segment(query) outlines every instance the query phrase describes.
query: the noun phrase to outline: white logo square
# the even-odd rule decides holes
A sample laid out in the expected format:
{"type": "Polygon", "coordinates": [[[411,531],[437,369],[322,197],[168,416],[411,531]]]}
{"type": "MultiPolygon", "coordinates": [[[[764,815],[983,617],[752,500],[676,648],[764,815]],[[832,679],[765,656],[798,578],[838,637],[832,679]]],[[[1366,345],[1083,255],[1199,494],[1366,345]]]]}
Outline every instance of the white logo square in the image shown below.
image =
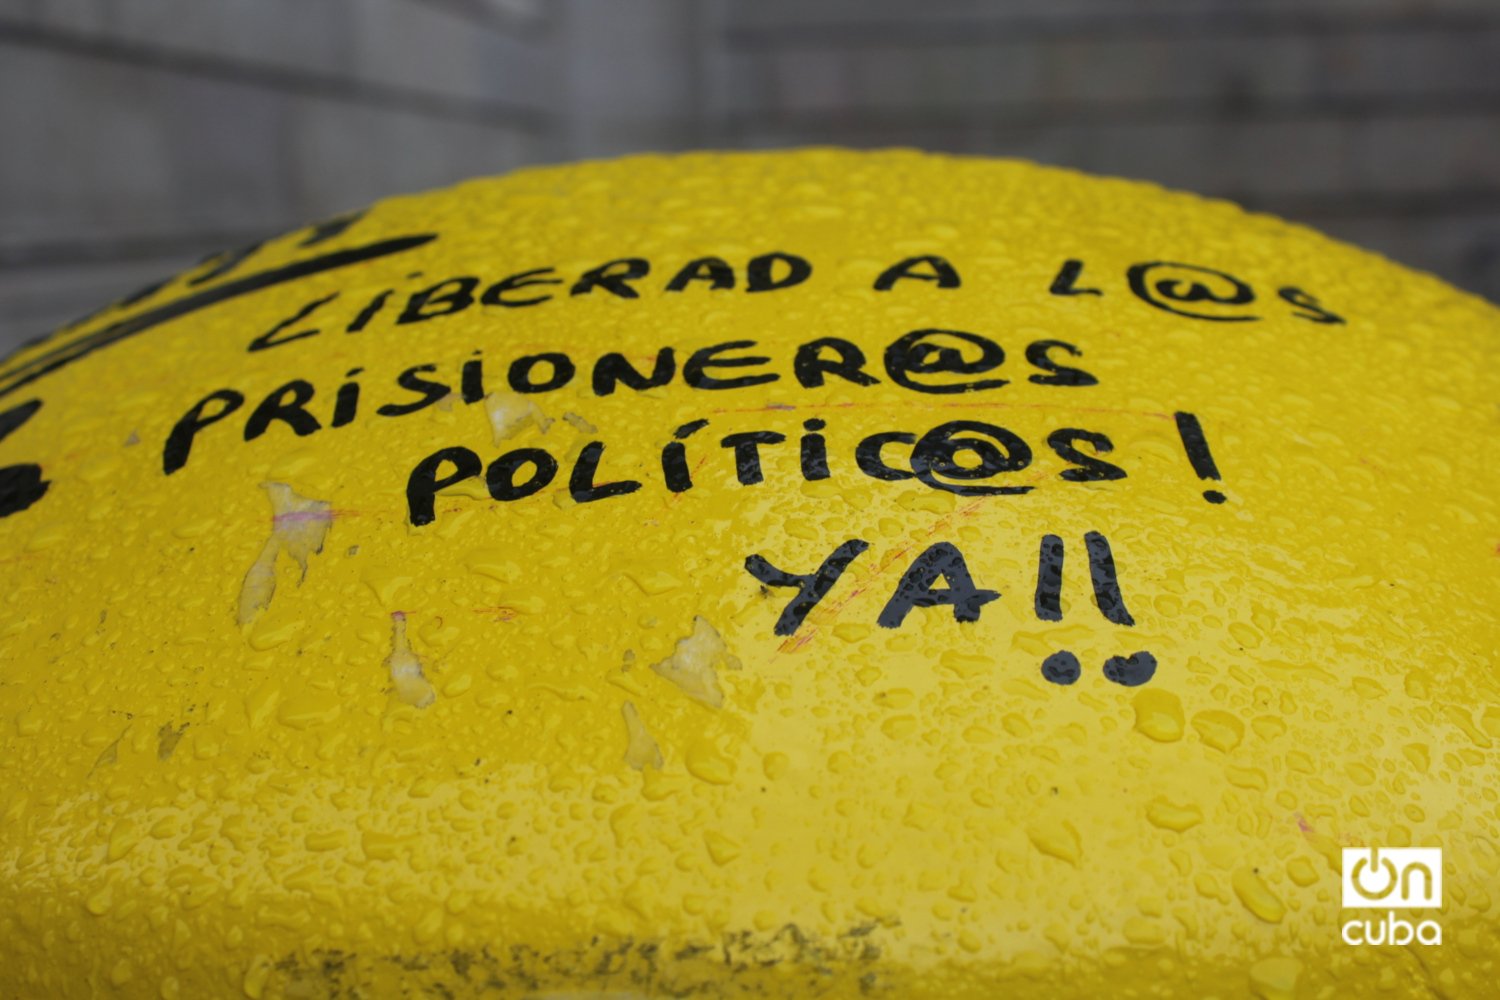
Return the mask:
{"type": "Polygon", "coordinates": [[[1342,852],[1342,907],[1347,908],[1436,908],[1442,906],[1442,848],[1345,848],[1342,852]]]}

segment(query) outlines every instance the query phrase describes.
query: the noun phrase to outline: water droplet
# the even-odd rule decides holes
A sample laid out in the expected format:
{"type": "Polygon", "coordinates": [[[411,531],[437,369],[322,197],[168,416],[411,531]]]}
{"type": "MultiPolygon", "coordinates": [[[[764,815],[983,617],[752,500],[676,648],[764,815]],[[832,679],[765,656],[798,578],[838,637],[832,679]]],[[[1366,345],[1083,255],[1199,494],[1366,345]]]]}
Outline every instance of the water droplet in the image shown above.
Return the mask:
{"type": "Polygon", "coordinates": [[[1261,960],[1252,965],[1249,971],[1251,990],[1261,1000],[1295,1000],[1296,983],[1301,971],[1301,963],[1292,957],[1272,956],[1261,960]]]}
{"type": "Polygon", "coordinates": [[[704,839],[711,858],[716,865],[723,866],[731,862],[741,855],[741,847],[737,842],[726,836],[715,831],[705,831],[704,839]]]}
{"type": "Polygon", "coordinates": [[[994,670],[995,664],[993,659],[987,656],[962,653],[951,649],[944,652],[940,659],[940,665],[965,680],[981,676],[994,670]]]}
{"type": "Polygon", "coordinates": [[[1252,790],[1265,791],[1267,787],[1267,779],[1265,773],[1255,768],[1230,767],[1225,768],[1225,775],[1228,782],[1236,787],[1252,790]]]}
{"type": "Polygon", "coordinates": [[[1130,916],[1124,923],[1123,932],[1126,939],[1133,944],[1145,947],[1152,947],[1164,944],[1167,939],[1166,931],[1158,922],[1141,916],[1130,916]]]}
{"type": "Polygon", "coordinates": [[[644,567],[625,571],[625,575],[646,595],[655,596],[669,592],[682,586],[682,580],[665,570],[644,567]]]}
{"type": "Polygon", "coordinates": [[[107,851],[107,861],[113,862],[121,859],[128,855],[142,839],[142,834],[134,822],[128,819],[122,819],[115,824],[109,836],[107,851]]]}
{"type": "Polygon", "coordinates": [[[1226,753],[1238,746],[1244,736],[1244,725],[1239,718],[1227,712],[1219,710],[1208,710],[1193,716],[1192,725],[1204,743],[1226,753]]]}
{"type": "Polygon", "coordinates": [[[1147,810],[1147,818],[1155,826],[1181,833],[1202,822],[1203,818],[1201,809],[1195,804],[1190,803],[1181,805],[1175,804],[1162,797],[1158,797],[1149,804],[1147,810]]]}
{"type": "Polygon", "coordinates": [[[273,963],[270,957],[263,954],[257,954],[252,960],[242,979],[242,989],[245,995],[252,1000],[259,1000],[264,995],[265,987],[273,970],[273,963]]]}
{"type": "Polygon", "coordinates": [[[886,719],[881,725],[881,732],[891,739],[902,739],[912,734],[917,729],[917,722],[914,716],[908,715],[899,715],[886,719]]]}
{"type": "Polygon", "coordinates": [[[1310,861],[1304,857],[1297,857],[1289,861],[1286,867],[1288,875],[1295,884],[1301,887],[1307,887],[1317,881],[1318,873],[1310,861]]]}
{"type": "Polygon", "coordinates": [[[1245,866],[1235,870],[1231,881],[1234,892],[1244,906],[1261,919],[1270,923],[1279,923],[1285,915],[1285,907],[1281,900],[1276,896],[1252,867],[1245,866]]]}
{"type": "Polygon", "coordinates": [[[331,721],[341,715],[342,705],[339,696],[334,692],[312,689],[300,693],[282,702],[277,712],[278,720],[283,724],[296,729],[306,729],[314,725],[331,721]]]}
{"type": "Polygon", "coordinates": [[[1173,693],[1158,689],[1150,689],[1139,692],[1133,699],[1135,714],[1135,730],[1156,741],[1165,743],[1181,740],[1184,730],[1184,715],[1180,699],[1173,693]]]}
{"type": "Polygon", "coordinates": [[[1417,771],[1424,774],[1430,769],[1430,752],[1426,745],[1419,743],[1408,744],[1403,749],[1403,754],[1417,771]]]}
{"type": "Polygon", "coordinates": [[[1082,854],[1082,846],[1080,837],[1076,829],[1067,820],[1058,822],[1032,825],[1027,828],[1027,835],[1034,847],[1043,853],[1075,865],[1082,854]]]}
{"type": "Polygon", "coordinates": [[[720,752],[714,744],[706,740],[699,740],[690,745],[685,756],[685,761],[688,771],[700,780],[717,785],[727,785],[732,781],[735,773],[734,762],[720,752]]]}

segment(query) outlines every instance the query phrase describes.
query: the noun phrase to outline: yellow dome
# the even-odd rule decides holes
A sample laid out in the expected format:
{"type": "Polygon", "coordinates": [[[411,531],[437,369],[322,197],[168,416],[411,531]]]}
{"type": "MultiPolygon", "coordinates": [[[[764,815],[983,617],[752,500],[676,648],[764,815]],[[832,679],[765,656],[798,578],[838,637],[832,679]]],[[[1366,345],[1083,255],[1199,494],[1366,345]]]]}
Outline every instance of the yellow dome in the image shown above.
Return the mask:
{"type": "Polygon", "coordinates": [[[532,170],[404,198],[216,258],[25,348],[0,365],[0,529],[9,601],[0,610],[0,962],[5,995],[138,997],[546,994],[969,997],[1487,994],[1496,976],[1500,598],[1500,311],[1422,274],[1232,204],[1017,162],[810,149],[802,152],[651,157],[532,170]],[[1360,887],[1441,851],[1436,873],[1348,909],[1343,851],[1372,848],[1360,887]],[[1370,943],[1403,922],[1443,945],[1370,943]]]}

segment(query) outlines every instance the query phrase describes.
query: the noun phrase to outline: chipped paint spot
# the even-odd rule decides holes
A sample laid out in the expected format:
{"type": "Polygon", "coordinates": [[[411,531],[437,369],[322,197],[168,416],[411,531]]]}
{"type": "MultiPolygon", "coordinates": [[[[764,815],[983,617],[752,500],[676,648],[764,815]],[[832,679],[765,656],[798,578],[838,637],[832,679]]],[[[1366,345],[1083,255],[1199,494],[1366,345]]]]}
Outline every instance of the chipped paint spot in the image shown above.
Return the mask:
{"type": "Polygon", "coordinates": [[[240,592],[237,622],[242,626],[252,623],[260,613],[268,607],[275,590],[275,561],[281,547],[274,534],[265,542],[259,555],[243,580],[240,592]]]}
{"type": "Polygon", "coordinates": [[[333,517],[330,503],[302,497],[284,483],[271,482],[262,484],[272,505],[272,531],[255,562],[245,576],[240,591],[237,621],[240,626],[250,625],[269,605],[276,587],[275,565],[278,555],[283,552],[296,561],[305,580],[310,555],[321,552],[333,517]]]}
{"type": "Polygon", "coordinates": [[[425,676],[422,663],[410,648],[406,635],[406,616],[404,612],[392,612],[393,632],[392,651],[385,661],[397,697],[407,704],[419,708],[425,708],[435,701],[435,691],[425,676]]]}
{"type": "Polygon", "coordinates": [[[545,416],[534,400],[511,391],[497,391],[484,397],[484,406],[492,431],[494,443],[498,445],[516,434],[528,424],[534,424],[545,434],[554,420],[545,416]]]}
{"type": "Polygon", "coordinates": [[[120,744],[129,731],[131,725],[127,723],[118,736],[102,750],[95,760],[89,772],[90,776],[101,767],[112,765],[118,763],[118,752],[120,744]]]}
{"type": "Polygon", "coordinates": [[[626,701],[622,707],[622,714],[627,728],[628,744],[624,757],[625,763],[639,772],[649,766],[660,771],[663,765],[663,757],[658,744],[650,734],[632,702],[626,701]]]}
{"type": "Polygon", "coordinates": [[[563,419],[577,430],[585,434],[592,435],[598,433],[598,428],[593,424],[578,414],[571,412],[564,412],[563,419]]]}
{"type": "Polygon", "coordinates": [[[158,731],[158,740],[157,753],[158,759],[164,761],[169,760],[189,725],[186,721],[176,729],[170,722],[161,726],[158,731]]]}
{"type": "Polygon", "coordinates": [[[714,709],[723,706],[724,697],[717,673],[716,664],[735,670],[740,669],[740,660],[729,653],[721,636],[703,616],[695,616],[693,634],[677,641],[673,654],[665,659],[652,665],[652,670],[675,685],[691,698],[714,709]]]}

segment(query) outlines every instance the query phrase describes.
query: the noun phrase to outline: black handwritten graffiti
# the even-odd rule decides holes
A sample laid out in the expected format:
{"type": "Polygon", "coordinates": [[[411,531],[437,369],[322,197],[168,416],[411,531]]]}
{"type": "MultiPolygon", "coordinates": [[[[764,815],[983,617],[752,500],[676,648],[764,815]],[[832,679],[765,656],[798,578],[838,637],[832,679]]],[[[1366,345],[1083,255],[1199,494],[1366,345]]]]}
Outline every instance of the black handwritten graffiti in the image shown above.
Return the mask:
{"type": "MultiPolygon", "coordinates": [[[[1128,479],[1126,468],[1097,456],[1116,451],[1110,436],[1085,428],[1058,428],[1045,435],[1046,448],[1065,466],[1049,478],[1045,471],[1017,484],[1014,477],[1033,463],[1034,451],[1024,438],[1005,427],[980,421],[947,421],[920,433],[902,430],[880,431],[855,439],[820,417],[801,419],[801,436],[771,427],[695,436],[713,423],[704,417],[681,425],[660,450],[660,475],[629,480],[630,489],[576,489],[583,502],[627,496],[645,488],[663,487],[677,495],[698,488],[701,482],[725,485],[730,478],[741,487],[756,488],[792,474],[809,483],[856,474],[881,482],[915,482],[935,491],[967,497],[1023,497],[1052,483],[1091,484],[1128,479]]],[[[313,404],[320,393],[305,378],[288,380],[250,405],[245,393],[225,387],[208,394],[189,408],[170,430],[162,451],[163,473],[170,475],[185,467],[204,433],[221,441],[234,431],[212,429],[226,422],[243,425],[242,439],[248,443],[267,435],[303,437],[350,425],[359,412],[361,369],[351,369],[333,397],[333,406],[313,404]]],[[[470,358],[456,382],[428,364],[406,368],[395,382],[414,397],[373,407],[376,418],[396,418],[420,412],[456,395],[469,405],[484,398],[480,359],[470,358]]],[[[486,469],[479,453],[463,445],[440,447],[413,466],[406,485],[413,527],[433,523],[435,493],[486,469]],[[436,474],[445,463],[452,465],[458,480],[436,474]]],[[[545,481],[564,463],[573,462],[573,482],[591,482],[616,453],[605,454],[606,441],[595,441],[587,453],[551,454],[543,444],[502,453],[490,463],[530,463],[549,468],[545,481]]],[[[1192,414],[1178,412],[1179,424],[1197,428],[1187,452],[1201,474],[1206,474],[1207,441],[1192,414]]],[[[496,489],[491,477],[491,498],[503,504],[533,496],[547,481],[527,490],[496,489]]],[[[1203,497],[1216,505],[1227,502],[1224,494],[1207,490],[1203,497]]],[[[799,410],[790,403],[768,409],[799,410]]],[[[1043,452],[1042,464],[1053,463],[1043,452]]]]}
{"type": "Polygon", "coordinates": [[[1005,428],[979,421],[957,420],[939,425],[922,436],[915,444],[910,463],[913,474],[928,487],[960,495],[1021,495],[1033,489],[1030,485],[989,486],[976,484],[974,480],[989,479],[1000,474],[1017,471],[1029,465],[1032,458],[1031,448],[1019,436],[1005,428]],[[977,460],[969,464],[961,463],[957,457],[966,452],[977,460]]]}
{"type": "MultiPolygon", "coordinates": [[[[1116,625],[1134,627],[1135,621],[1125,604],[1110,543],[1101,532],[1086,532],[1084,540],[1089,562],[1090,578],[1096,606],[1105,619],[1116,625]]],[[[1034,605],[1036,616],[1045,621],[1061,621],[1063,617],[1061,602],[1065,549],[1063,538],[1049,533],[1040,542],[1034,605]]],[[[1103,674],[1110,681],[1126,686],[1137,686],[1150,680],[1156,669],[1156,660],[1151,653],[1142,651],[1133,654],[1108,658],[1103,665],[1103,674]]],[[[1042,677],[1051,683],[1064,686],[1074,684],[1082,674],[1076,654],[1063,649],[1048,656],[1041,665],[1042,677]]]]}
{"type": "MultiPolygon", "coordinates": [[[[300,279],[404,252],[430,243],[437,235],[428,233],[393,238],[335,251],[257,272],[197,291],[107,325],[88,334],[69,340],[0,371],[0,398],[5,396],[96,351],[170,321],[237,298],[300,279]]],[[[225,271],[216,263],[215,269],[221,276],[225,271]]],[[[242,261],[242,257],[234,260],[233,267],[242,261]]]]}
{"type": "Polygon", "coordinates": [[[795,633],[809,613],[834,585],[850,563],[868,548],[869,543],[861,539],[850,539],[843,543],[811,574],[792,574],[777,568],[759,554],[753,554],[747,557],[744,564],[747,571],[767,587],[795,587],[799,593],[785,606],[773,629],[774,634],[788,636],[795,633]]]}
{"type": "Polygon", "coordinates": [[[1257,315],[1193,311],[1207,307],[1239,307],[1255,302],[1255,294],[1248,284],[1224,272],[1202,266],[1165,261],[1155,261],[1131,266],[1127,272],[1127,281],[1132,292],[1143,301],[1161,310],[1192,318],[1220,322],[1244,322],[1259,319],[1257,315]],[[1165,272],[1166,276],[1151,277],[1153,271],[1165,272]],[[1190,304],[1194,309],[1183,308],[1190,304]]]}
{"type": "MultiPolygon", "coordinates": [[[[884,629],[901,629],[914,611],[945,607],[958,624],[979,622],[986,605],[1002,598],[999,591],[979,586],[960,548],[950,541],[936,541],[914,557],[900,576],[875,622],[884,629]]],[[[786,588],[796,591],[777,619],[772,632],[781,637],[797,633],[820,602],[833,590],[852,563],[870,547],[863,539],[850,539],[840,544],[813,573],[801,574],[781,569],[759,553],[746,557],[744,567],[769,595],[769,588],[786,588]]],[[[1083,536],[1089,564],[1089,579],[1100,615],[1113,624],[1130,627],[1136,624],[1125,605],[1110,543],[1102,533],[1092,530],[1083,536]]],[[[1053,622],[1063,620],[1061,600],[1065,545],[1060,535],[1048,534],[1041,539],[1033,605],[1038,619],[1053,622]]],[[[1106,680],[1129,688],[1149,682],[1156,672],[1157,660],[1149,651],[1107,657],[1101,670],[1106,680]]],[[[1044,680],[1064,687],[1076,683],[1083,673],[1077,656],[1067,649],[1048,655],[1040,667],[1044,680]]]]}
{"type": "MultiPolygon", "coordinates": [[[[264,244],[259,243],[205,259],[200,269],[180,277],[186,289],[205,287],[79,336],[69,333],[90,320],[81,320],[59,332],[69,336],[48,349],[38,351],[20,362],[13,356],[0,363],[0,399],[53,372],[117,342],[201,310],[289,282],[390,256],[423,246],[436,238],[436,234],[426,233],[391,238],[310,257],[215,284],[250,259],[264,244]]],[[[51,487],[38,464],[24,463],[0,468],[0,518],[25,510],[37,503],[51,487]]],[[[297,247],[313,247],[344,233],[363,213],[353,213],[312,225],[297,247]]],[[[0,441],[27,422],[43,404],[33,399],[0,414],[0,441]]],[[[175,279],[157,282],[116,303],[112,308],[125,308],[153,297],[175,279]]],[[[34,345],[25,344],[18,353],[29,352],[34,345]]]]}
{"type": "MultiPolygon", "coordinates": [[[[23,463],[0,468],[0,517],[6,517],[30,508],[46,494],[51,483],[43,478],[40,465],[33,463],[23,463]]],[[[0,442],[28,421],[42,406],[41,399],[34,399],[0,413],[0,442]]]]}
{"type": "Polygon", "coordinates": [[[1108,658],[1103,666],[1103,672],[1107,679],[1122,686],[1133,687],[1147,683],[1155,674],[1158,662],[1150,652],[1141,651],[1127,656],[1116,656],[1108,658]]]}
{"type": "Polygon", "coordinates": [[[931,381],[917,376],[972,375],[990,372],[1004,364],[1006,354],[999,345],[987,337],[965,331],[928,328],[912,331],[892,343],[885,352],[884,361],[887,373],[895,383],[909,389],[936,394],[956,394],[996,388],[1008,384],[1006,379],[959,380],[951,382],[931,381]]]}
{"type": "MultiPolygon", "coordinates": [[[[1187,318],[1211,322],[1250,322],[1262,319],[1259,314],[1247,312],[1245,308],[1259,301],[1251,284],[1222,270],[1195,264],[1159,260],[1133,264],[1125,272],[1127,286],[1135,297],[1154,308],[1187,318]]],[[[1343,325],[1345,319],[1322,305],[1318,298],[1296,285],[1279,285],[1275,296],[1292,308],[1288,314],[1294,318],[1321,325],[1343,325]]],[[[1103,288],[1082,286],[1086,264],[1082,259],[1070,258],[1061,264],[1048,289],[1050,295],[1058,297],[1101,296],[1107,294],[1103,288]]]]}

